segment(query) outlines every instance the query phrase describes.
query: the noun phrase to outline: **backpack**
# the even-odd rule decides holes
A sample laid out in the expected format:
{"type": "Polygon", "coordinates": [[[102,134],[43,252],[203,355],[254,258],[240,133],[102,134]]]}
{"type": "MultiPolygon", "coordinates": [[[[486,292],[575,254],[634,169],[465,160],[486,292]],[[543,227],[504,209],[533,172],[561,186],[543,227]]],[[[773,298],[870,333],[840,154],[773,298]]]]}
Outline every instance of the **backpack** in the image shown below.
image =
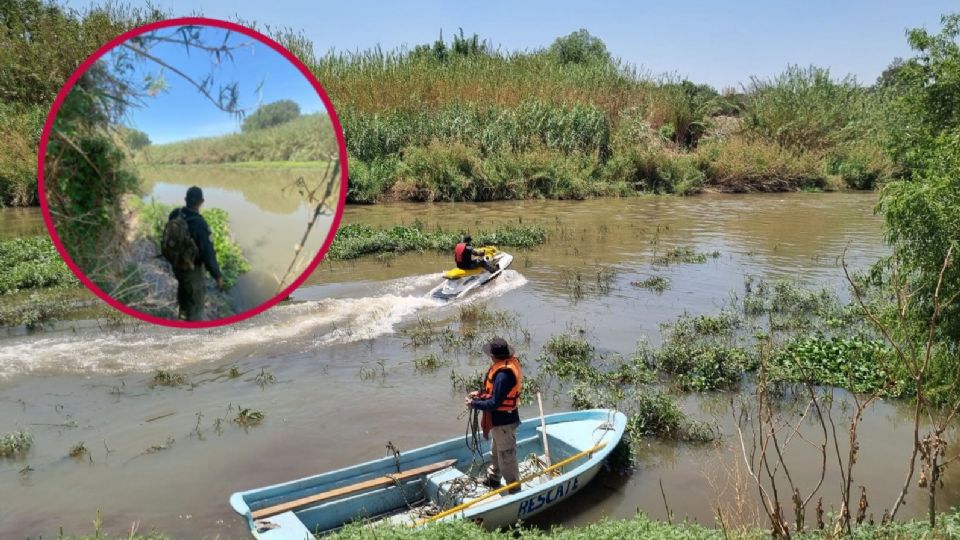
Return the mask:
{"type": "Polygon", "coordinates": [[[186,271],[194,269],[196,261],[199,255],[199,248],[190,233],[183,209],[180,209],[177,215],[168,221],[164,228],[161,249],[162,254],[170,263],[174,270],[186,271]]]}

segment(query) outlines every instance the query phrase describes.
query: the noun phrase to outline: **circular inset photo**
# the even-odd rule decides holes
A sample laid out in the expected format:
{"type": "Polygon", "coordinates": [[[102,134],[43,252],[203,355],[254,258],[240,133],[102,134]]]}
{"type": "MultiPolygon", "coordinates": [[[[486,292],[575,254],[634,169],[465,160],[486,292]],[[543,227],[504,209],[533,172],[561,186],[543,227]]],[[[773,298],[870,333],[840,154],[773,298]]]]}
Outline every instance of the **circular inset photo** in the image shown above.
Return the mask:
{"type": "Polygon", "coordinates": [[[88,58],[59,93],[46,122],[40,146],[40,198],[46,224],[61,255],[85,285],[116,308],[150,322],[172,326],[214,326],[238,321],[260,312],[287,297],[319,263],[336,233],[346,195],[346,152],[340,123],[323,89],[303,63],[276,42],[248,28],[218,20],[187,17],[150,24],[121,35],[88,58]]]}

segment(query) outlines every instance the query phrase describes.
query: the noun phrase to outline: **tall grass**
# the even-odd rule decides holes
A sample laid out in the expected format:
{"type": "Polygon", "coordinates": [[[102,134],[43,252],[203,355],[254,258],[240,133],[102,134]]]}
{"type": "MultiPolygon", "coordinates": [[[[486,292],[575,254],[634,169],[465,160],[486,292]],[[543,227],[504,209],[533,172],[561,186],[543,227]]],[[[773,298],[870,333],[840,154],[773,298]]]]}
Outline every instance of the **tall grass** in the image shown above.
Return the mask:
{"type": "MultiPolygon", "coordinates": [[[[408,49],[335,52],[317,56],[309,39],[297,31],[283,30],[273,35],[301,57],[327,89],[342,119],[351,158],[350,202],[371,203],[398,197],[414,200],[480,200],[535,197],[576,198],[648,192],[690,194],[706,188],[735,191],[778,190],[841,186],[867,190],[892,175],[892,166],[876,142],[884,133],[885,98],[847,78],[837,80],[823,69],[791,67],[773,79],[755,79],[742,95],[721,95],[708,86],[668,77],[653,77],[610,56],[600,42],[585,32],[571,34],[539,49],[506,53],[475,36],[461,35],[408,49]],[[712,152],[697,151],[705,139],[714,142],[712,152]],[[463,187],[464,182],[481,184],[477,189],[463,187]]],[[[176,164],[321,159],[332,152],[332,140],[295,121],[264,132],[156,146],[141,155],[141,161],[176,164]]],[[[29,54],[0,54],[0,66],[18,66],[0,78],[0,93],[17,94],[11,103],[36,104],[40,102],[15,88],[32,77],[23,62],[48,56],[71,44],[68,57],[87,48],[87,24],[94,36],[159,14],[112,7],[81,14],[56,7],[36,30],[43,38],[25,45],[16,35],[5,35],[14,51],[29,47],[29,54]]],[[[0,200],[17,205],[36,202],[31,162],[33,113],[18,105],[14,128],[0,128],[0,200]]],[[[57,88],[45,73],[36,96],[57,88]]]]}

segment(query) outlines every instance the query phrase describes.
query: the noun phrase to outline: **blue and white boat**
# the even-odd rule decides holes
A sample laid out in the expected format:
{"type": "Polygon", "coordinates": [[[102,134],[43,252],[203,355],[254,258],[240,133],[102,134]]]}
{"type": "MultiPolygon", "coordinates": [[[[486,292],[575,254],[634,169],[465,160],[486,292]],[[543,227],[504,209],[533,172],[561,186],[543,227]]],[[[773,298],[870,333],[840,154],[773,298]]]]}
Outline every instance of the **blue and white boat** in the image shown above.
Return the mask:
{"type": "Polygon", "coordinates": [[[482,442],[479,454],[471,451],[460,437],[346,468],[270,486],[234,493],[229,500],[233,509],[245,519],[252,534],[262,540],[303,540],[334,531],[351,522],[360,521],[376,526],[380,523],[420,527],[442,520],[469,519],[489,529],[507,526],[528,518],[574,496],[596,475],[604,460],[621,440],[626,426],[626,415],[613,410],[595,409],[554,414],[523,421],[517,431],[517,456],[521,466],[520,492],[510,494],[515,485],[494,489],[483,486],[473,479],[484,470],[489,458],[489,441],[482,442]]]}

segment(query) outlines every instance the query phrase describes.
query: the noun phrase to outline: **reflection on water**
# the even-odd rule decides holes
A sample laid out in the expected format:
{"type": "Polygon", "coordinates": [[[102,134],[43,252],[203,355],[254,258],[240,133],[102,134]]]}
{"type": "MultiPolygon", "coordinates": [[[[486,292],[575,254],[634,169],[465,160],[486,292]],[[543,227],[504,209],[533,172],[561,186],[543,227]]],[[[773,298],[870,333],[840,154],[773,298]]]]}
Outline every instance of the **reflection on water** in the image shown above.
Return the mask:
{"type": "Polygon", "coordinates": [[[12,238],[22,236],[47,235],[41,214],[39,208],[0,208],[0,239],[12,238]]]}
{"type": "MultiPolygon", "coordinates": [[[[229,293],[239,311],[252,308],[273,297],[278,291],[279,281],[293,260],[295,247],[301,240],[313,210],[298,190],[290,186],[300,177],[310,179],[323,176],[323,168],[252,168],[200,166],[150,167],[142,170],[144,200],[154,199],[160,203],[182,205],[186,190],[189,186],[198,185],[204,189],[204,209],[221,208],[229,213],[232,233],[253,268],[241,277],[229,293]]],[[[333,209],[318,220],[306,242],[296,265],[297,269],[304,269],[322,245],[332,225],[333,209]]]]}
{"type": "MultiPolygon", "coordinates": [[[[537,201],[454,205],[392,205],[347,208],[345,221],[387,225],[418,220],[452,229],[486,229],[502,222],[540,223],[551,232],[549,243],[535,250],[512,250],[517,257],[509,272],[473,297],[447,305],[425,296],[451,262],[451,255],[429,253],[323,264],[288,304],[231,328],[187,332],[145,327],[132,331],[88,329],[0,340],[0,433],[28,426],[37,442],[26,461],[0,461],[1,537],[53,536],[62,524],[67,532],[85,532],[101,507],[106,529],[120,535],[136,519],[142,531],[157,528],[177,537],[248,537],[243,522],[231,513],[226,501],[231,492],[284,481],[381,457],[388,439],[404,451],[464,433],[462,396],[450,388],[451,371],[467,376],[486,367],[481,352],[441,353],[452,365],[428,374],[414,369],[414,360],[432,350],[413,348],[399,332],[423,320],[455,322],[464,303],[514,312],[531,339],[514,342],[527,369],[536,372],[536,357],[547,339],[574,326],[583,327],[601,350],[630,355],[639,339],[659,340],[659,324],[685,312],[714,312],[742,285],[745,273],[769,279],[796,278],[841,290],[844,285],[838,259],[845,249],[852,266],[863,266],[886,252],[881,240],[881,221],[872,211],[876,197],[869,194],[792,194],[556,202],[537,201]],[[599,267],[615,271],[609,291],[572,297],[564,277],[579,271],[586,281],[599,267]],[[676,246],[721,254],[703,264],[653,265],[654,256],[676,246]],[[150,387],[151,369],[170,366],[187,375],[191,384],[176,388],[150,387]],[[229,422],[239,405],[265,411],[264,424],[246,431],[229,422]],[[650,275],[668,276],[672,285],[662,296],[629,284],[650,275]],[[82,439],[92,451],[93,464],[64,458],[70,447],[82,439]],[[277,383],[260,388],[255,378],[262,368],[274,374],[277,383]],[[170,438],[176,442],[169,450],[143,454],[170,438]],[[35,470],[27,476],[17,474],[27,463],[35,470]],[[228,375],[235,365],[241,376],[228,375]]],[[[716,420],[724,435],[720,445],[689,445],[651,439],[639,441],[637,471],[626,477],[606,473],[560,507],[536,519],[541,525],[595,522],[601,516],[628,517],[641,510],[657,518],[667,518],[660,492],[661,480],[675,520],[688,516],[713,527],[714,509],[741,457],[727,393],[681,398],[681,406],[695,418],[716,420]]],[[[902,484],[910,442],[909,411],[897,402],[880,401],[864,417],[854,485],[865,485],[877,520],[902,484]]],[[[819,469],[819,454],[798,439],[790,451],[791,472],[805,490],[819,469]]],[[[944,509],[960,503],[960,469],[949,468],[937,503],[944,509]]],[[[547,413],[570,409],[565,389],[551,387],[544,396],[547,413]]],[[[926,503],[920,490],[912,489],[900,518],[922,516],[926,503]]],[[[826,511],[837,501],[837,477],[833,460],[823,492],[826,511]]],[[[210,186],[209,203],[216,197],[231,205],[254,204],[222,187],[210,186]]],[[[845,456],[843,397],[838,393],[836,419],[845,456]]],[[[520,409],[525,419],[538,415],[536,405],[520,409]]]]}

